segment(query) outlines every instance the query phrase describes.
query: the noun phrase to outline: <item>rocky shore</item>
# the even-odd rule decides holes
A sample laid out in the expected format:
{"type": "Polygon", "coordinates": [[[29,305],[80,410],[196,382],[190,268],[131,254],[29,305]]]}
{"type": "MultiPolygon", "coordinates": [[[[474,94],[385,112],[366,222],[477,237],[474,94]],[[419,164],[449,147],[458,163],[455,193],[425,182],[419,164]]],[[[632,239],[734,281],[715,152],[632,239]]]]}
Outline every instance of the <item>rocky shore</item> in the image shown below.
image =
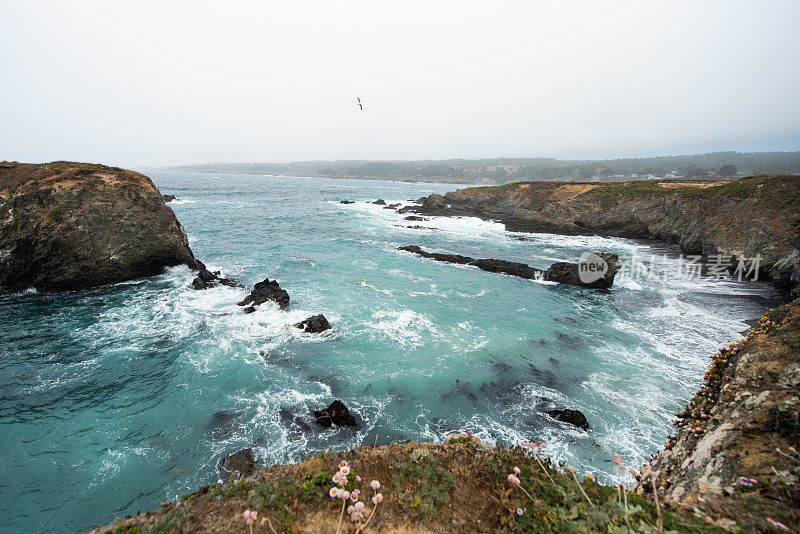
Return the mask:
{"type": "Polygon", "coordinates": [[[666,241],[678,245],[688,254],[725,255],[732,259],[760,257],[760,275],[787,289],[795,287],[800,279],[800,176],[756,176],[732,181],[640,181],[624,183],[578,182],[519,182],[500,186],[467,188],[450,192],[445,195],[432,194],[419,200],[418,204],[400,209],[420,215],[473,216],[503,222],[510,231],[541,232],[568,235],[598,235],[666,241]]]}
{"type": "Polygon", "coordinates": [[[602,252],[591,253],[579,263],[557,262],[545,270],[534,268],[524,263],[493,259],[477,259],[462,255],[426,252],[418,246],[402,246],[397,249],[408,252],[427,258],[442,262],[473,266],[485,271],[507,274],[524,278],[548,281],[571,285],[604,289],[612,286],[616,274],[621,267],[617,254],[602,252]]]}
{"type": "Polygon", "coordinates": [[[194,259],[185,231],[151,180],[142,174],[120,168],[80,163],[56,162],[45,164],[0,163],[0,285],[15,288],[33,287],[44,292],[83,289],[162,273],[165,267],[181,264],[193,265],[194,259]]]}
{"type": "MultiPolygon", "coordinates": [[[[253,451],[243,450],[224,461],[234,476],[224,485],[212,484],[145,514],[124,518],[91,532],[97,534],[148,532],[224,532],[242,530],[244,511],[257,512],[253,532],[454,532],[552,532],[767,532],[796,531],[800,520],[800,450],[800,301],[767,313],[743,341],[724,348],[714,357],[704,385],[675,421],[679,430],[636,476],[637,482],[629,489],[599,484],[590,476],[550,462],[541,444],[527,443],[509,448],[483,444],[467,432],[449,436],[444,444],[414,443],[365,446],[347,451],[317,453],[301,463],[283,466],[275,465],[253,471],[253,451]],[[340,527],[341,500],[329,496],[333,475],[344,464],[356,479],[349,482],[375,514],[372,524],[364,531],[346,514],[340,527]],[[381,505],[370,504],[369,480],[380,481],[381,505]]],[[[342,412],[337,417],[350,418],[336,402],[318,414],[325,418],[331,410],[342,412]]],[[[620,469],[627,469],[618,458],[613,460],[620,469]]],[[[569,413],[554,413],[552,417],[575,416],[569,413]]],[[[572,422],[579,426],[589,425],[584,419],[572,422]]]]}

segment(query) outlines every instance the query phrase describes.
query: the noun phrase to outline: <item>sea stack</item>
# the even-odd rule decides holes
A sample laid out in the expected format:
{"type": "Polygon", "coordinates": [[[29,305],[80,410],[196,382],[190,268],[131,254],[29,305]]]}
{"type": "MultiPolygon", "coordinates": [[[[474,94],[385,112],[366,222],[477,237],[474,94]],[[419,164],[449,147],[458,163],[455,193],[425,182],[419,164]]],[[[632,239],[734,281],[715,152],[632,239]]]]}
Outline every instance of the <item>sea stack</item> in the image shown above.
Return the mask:
{"type": "Polygon", "coordinates": [[[63,162],[44,164],[25,164],[0,162],[0,285],[15,288],[33,287],[44,292],[84,289],[162,273],[165,267],[194,262],[185,231],[151,179],[139,173],[103,165],[63,162]]]}

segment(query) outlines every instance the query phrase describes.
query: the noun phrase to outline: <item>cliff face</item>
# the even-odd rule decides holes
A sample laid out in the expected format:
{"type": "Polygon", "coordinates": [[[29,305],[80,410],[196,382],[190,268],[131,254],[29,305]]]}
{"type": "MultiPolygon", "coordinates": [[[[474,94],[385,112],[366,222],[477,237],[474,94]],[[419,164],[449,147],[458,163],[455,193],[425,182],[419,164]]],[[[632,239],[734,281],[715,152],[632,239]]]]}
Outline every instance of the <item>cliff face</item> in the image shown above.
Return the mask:
{"type": "Polygon", "coordinates": [[[800,176],[761,176],[732,181],[707,182],[703,181],[668,182],[646,181],[623,183],[522,182],[502,186],[470,188],[427,197],[415,211],[428,214],[449,215],[472,215],[504,222],[509,230],[577,235],[602,235],[632,238],[653,238],[679,244],[685,252],[692,254],[719,254],[751,258],[760,253],[762,273],[780,285],[788,287],[800,282],[800,182],[800,176]]]}
{"type": "Polygon", "coordinates": [[[56,162],[47,164],[0,163],[0,285],[11,287],[32,287],[47,291],[82,289],[160,273],[165,267],[194,261],[185,232],[172,211],[164,202],[157,188],[149,178],[136,172],[106,166],[66,162],[56,162]]]}
{"type": "MultiPolygon", "coordinates": [[[[678,416],[678,431],[642,473],[642,489],[649,490],[651,474],[656,472],[660,492],[667,497],[691,505],[700,503],[734,510],[743,503],[734,498],[742,491],[746,492],[751,505],[765,510],[764,515],[783,509],[797,511],[800,507],[800,371],[800,300],[768,313],[743,341],[720,350],[705,377],[705,384],[678,416]]],[[[800,520],[795,514],[793,522],[800,520]]]]}

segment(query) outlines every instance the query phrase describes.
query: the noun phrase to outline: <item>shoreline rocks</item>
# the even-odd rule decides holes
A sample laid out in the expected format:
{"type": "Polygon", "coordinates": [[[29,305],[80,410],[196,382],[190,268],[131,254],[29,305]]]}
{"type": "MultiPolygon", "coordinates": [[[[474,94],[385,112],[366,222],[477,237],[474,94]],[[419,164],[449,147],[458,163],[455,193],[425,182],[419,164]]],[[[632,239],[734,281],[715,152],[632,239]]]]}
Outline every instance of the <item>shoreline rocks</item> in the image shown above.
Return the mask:
{"type": "Polygon", "coordinates": [[[614,277],[621,267],[617,255],[613,253],[597,252],[592,254],[592,261],[575,263],[559,262],[544,271],[530,266],[524,263],[493,259],[477,259],[462,255],[426,252],[417,245],[398,247],[398,250],[409,252],[431,259],[443,262],[465,265],[471,265],[488,272],[496,272],[529,279],[538,279],[557,282],[564,284],[596,288],[608,288],[613,285],[614,277]],[[603,272],[590,273],[582,272],[594,265],[598,267],[603,272]]]}
{"type": "Polygon", "coordinates": [[[351,413],[344,403],[339,400],[335,400],[328,406],[320,410],[313,410],[312,413],[315,418],[316,423],[327,428],[333,425],[340,426],[348,426],[353,427],[357,426],[357,422],[355,418],[351,413]]]}
{"type": "Polygon", "coordinates": [[[41,291],[61,291],[85,289],[160,274],[168,267],[183,264],[191,265],[194,260],[185,231],[151,180],[140,173],[102,165],[66,162],[55,162],[47,164],[29,164],[9,163],[0,167],[0,285],[15,288],[33,287],[41,291]]]}
{"type": "Polygon", "coordinates": [[[573,425],[587,432],[590,426],[584,414],[581,411],[572,409],[556,409],[554,410],[550,410],[543,412],[545,413],[554,419],[558,421],[573,425]]]}
{"type": "Polygon", "coordinates": [[[169,194],[163,194],[162,197],[165,203],[168,203],[172,201],[178,200],[175,195],[169,194]]]}
{"type": "Polygon", "coordinates": [[[319,333],[331,328],[331,326],[323,314],[317,314],[319,315],[312,316],[294,325],[296,327],[302,329],[306,332],[311,333],[319,333]]]}
{"type": "Polygon", "coordinates": [[[795,225],[800,211],[800,176],[778,175],[763,175],[731,180],[685,180],[678,184],[665,181],[603,182],[564,182],[544,181],[516,182],[498,186],[474,187],[448,192],[445,196],[433,194],[418,200],[418,205],[405,207],[397,211],[440,216],[472,216],[503,223],[508,231],[572,235],[594,235],[663,241],[679,245],[685,254],[713,256],[720,254],[731,257],[734,267],[739,259],[760,257],[759,280],[767,278],[783,289],[798,288],[800,283],[800,229],[795,225]]]}
{"type": "Polygon", "coordinates": [[[250,294],[246,298],[237,304],[240,306],[250,306],[244,311],[248,313],[254,311],[254,306],[257,306],[269,300],[276,302],[281,309],[286,309],[290,301],[289,294],[279,286],[278,281],[266,279],[255,284],[253,289],[250,294]]]}
{"type": "Polygon", "coordinates": [[[200,260],[195,259],[193,263],[190,267],[198,271],[198,275],[191,283],[195,290],[204,290],[219,285],[223,285],[233,287],[244,287],[234,279],[220,278],[220,271],[210,272],[200,260]]]}
{"type": "Polygon", "coordinates": [[[220,465],[220,474],[227,477],[242,478],[247,477],[253,474],[256,468],[256,458],[251,448],[247,448],[229,455],[221,460],[220,465]]]}

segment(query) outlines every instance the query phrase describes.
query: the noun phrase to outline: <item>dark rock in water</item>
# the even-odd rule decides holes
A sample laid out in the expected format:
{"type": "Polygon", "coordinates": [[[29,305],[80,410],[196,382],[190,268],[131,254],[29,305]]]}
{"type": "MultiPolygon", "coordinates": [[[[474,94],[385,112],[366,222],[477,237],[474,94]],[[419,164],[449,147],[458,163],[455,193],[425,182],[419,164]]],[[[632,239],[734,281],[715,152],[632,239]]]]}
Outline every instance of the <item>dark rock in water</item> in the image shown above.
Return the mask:
{"type": "Polygon", "coordinates": [[[423,197],[417,201],[420,205],[407,206],[398,210],[400,213],[411,212],[429,215],[433,215],[444,214],[446,210],[446,206],[445,197],[438,194],[432,194],[427,197],[423,197]]]}
{"type": "Polygon", "coordinates": [[[0,167],[0,285],[15,288],[34,287],[41,291],[80,290],[163,273],[165,267],[191,263],[193,259],[185,231],[153,182],[146,176],[132,171],[101,165],[70,162],[54,162],[46,164],[10,164],[0,167]]]}
{"type": "Polygon", "coordinates": [[[318,425],[325,427],[331,427],[333,423],[338,426],[357,426],[357,422],[343,402],[335,400],[327,407],[321,410],[315,410],[312,412],[318,425]]]}
{"type": "Polygon", "coordinates": [[[268,300],[278,303],[283,310],[289,305],[290,298],[287,292],[280,287],[277,281],[266,279],[264,281],[256,283],[250,294],[242,301],[237,304],[240,306],[246,306],[250,305],[255,306],[262,304],[268,300]]]}
{"type": "Polygon", "coordinates": [[[342,200],[338,202],[341,204],[352,204],[356,202],[354,201],[346,200],[342,200]]]}
{"type": "Polygon", "coordinates": [[[405,216],[404,220],[415,221],[428,221],[429,219],[430,218],[413,215],[409,216],[405,216]]]}
{"type": "Polygon", "coordinates": [[[213,414],[210,421],[206,426],[206,431],[210,433],[213,438],[218,439],[227,437],[233,433],[238,425],[236,419],[240,414],[235,412],[221,411],[213,414]]]}
{"type": "Polygon", "coordinates": [[[391,209],[395,210],[402,204],[398,203],[392,203],[394,204],[390,204],[384,207],[384,209],[391,209]]]}
{"type": "Polygon", "coordinates": [[[236,478],[248,477],[254,473],[256,466],[256,459],[251,448],[247,448],[232,454],[222,460],[220,466],[220,471],[223,476],[227,477],[232,476],[236,478]]]}
{"type": "Polygon", "coordinates": [[[163,195],[162,196],[164,201],[168,203],[169,202],[176,200],[177,200],[176,196],[171,194],[165,194],[163,195]]]}
{"type": "Polygon", "coordinates": [[[571,424],[584,430],[589,430],[589,424],[584,414],[578,410],[568,409],[557,409],[553,410],[545,411],[546,414],[559,421],[571,424]]]}
{"type": "Polygon", "coordinates": [[[301,322],[294,325],[295,327],[303,329],[307,332],[312,333],[317,333],[322,332],[331,328],[331,326],[322,313],[308,318],[301,322]]]}
{"type": "Polygon", "coordinates": [[[249,314],[255,312],[255,307],[253,306],[248,306],[242,311],[246,314],[249,314]]]}
{"type": "Polygon", "coordinates": [[[616,253],[596,252],[584,255],[579,263],[558,262],[550,266],[543,274],[544,280],[573,285],[598,288],[611,288],[615,275],[622,268],[616,253]]]}
{"type": "Polygon", "coordinates": [[[594,266],[591,272],[584,272],[584,263],[575,264],[563,262],[554,264],[545,272],[523,263],[492,259],[476,259],[461,255],[426,252],[418,246],[402,246],[397,249],[439,261],[465,265],[472,265],[486,271],[502,273],[529,279],[541,279],[554,281],[566,284],[597,288],[604,288],[611,287],[615,276],[621,267],[616,254],[600,252],[589,254],[589,261],[585,264],[594,266]]]}
{"type": "Polygon", "coordinates": [[[219,271],[212,273],[207,268],[200,260],[194,259],[189,265],[189,267],[198,271],[198,275],[192,282],[192,286],[197,290],[202,290],[219,285],[223,285],[233,287],[242,287],[240,283],[232,279],[222,278],[219,275],[219,271]]]}
{"type": "Polygon", "coordinates": [[[203,281],[202,280],[201,278],[197,277],[192,281],[192,285],[196,290],[200,290],[207,289],[208,287],[207,283],[203,281]]]}
{"type": "Polygon", "coordinates": [[[279,415],[282,421],[288,426],[296,425],[301,431],[308,431],[312,428],[299,416],[294,414],[293,412],[286,408],[280,408],[279,415]]]}
{"type": "Polygon", "coordinates": [[[386,203],[383,199],[379,199],[375,201],[374,200],[373,204],[378,205],[386,205],[386,203]]]}

